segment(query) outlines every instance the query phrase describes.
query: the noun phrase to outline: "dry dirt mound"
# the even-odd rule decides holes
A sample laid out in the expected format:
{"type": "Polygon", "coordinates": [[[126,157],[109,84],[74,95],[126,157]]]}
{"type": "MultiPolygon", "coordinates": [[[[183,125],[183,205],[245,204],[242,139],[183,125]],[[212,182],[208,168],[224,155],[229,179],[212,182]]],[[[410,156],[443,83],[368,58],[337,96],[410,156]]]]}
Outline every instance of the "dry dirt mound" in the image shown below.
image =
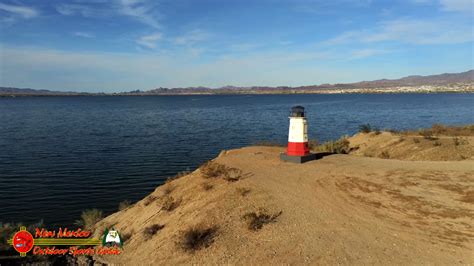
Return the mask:
{"type": "Polygon", "coordinates": [[[348,139],[350,143],[350,154],[371,157],[375,157],[387,159],[393,159],[417,161],[449,161],[474,160],[474,136],[449,136],[441,135],[437,136],[433,135],[422,135],[385,132],[371,132],[369,133],[360,133],[348,139]]]}
{"type": "Polygon", "coordinates": [[[474,201],[474,164],[468,160],[456,162],[419,162],[392,160],[346,155],[332,155],[300,165],[280,161],[278,155],[284,149],[275,147],[250,147],[224,152],[210,164],[185,176],[167,183],[142,200],[124,210],[111,215],[97,225],[97,236],[105,226],[114,226],[127,238],[121,256],[95,257],[98,261],[110,263],[139,264],[174,264],[178,263],[219,264],[386,264],[442,264],[446,265],[474,263],[474,235],[473,231],[474,201]]]}

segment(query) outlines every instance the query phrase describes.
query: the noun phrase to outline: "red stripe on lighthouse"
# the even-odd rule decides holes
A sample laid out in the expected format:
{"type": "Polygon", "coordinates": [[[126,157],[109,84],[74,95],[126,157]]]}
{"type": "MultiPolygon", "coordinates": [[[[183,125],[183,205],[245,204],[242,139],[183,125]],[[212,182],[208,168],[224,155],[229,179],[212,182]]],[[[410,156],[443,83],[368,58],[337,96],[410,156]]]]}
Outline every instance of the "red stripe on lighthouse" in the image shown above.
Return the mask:
{"type": "Polygon", "coordinates": [[[304,142],[298,143],[300,142],[288,142],[287,153],[287,155],[292,156],[303,156],[309,154],[309,149],[308,142],[304,142]]]}

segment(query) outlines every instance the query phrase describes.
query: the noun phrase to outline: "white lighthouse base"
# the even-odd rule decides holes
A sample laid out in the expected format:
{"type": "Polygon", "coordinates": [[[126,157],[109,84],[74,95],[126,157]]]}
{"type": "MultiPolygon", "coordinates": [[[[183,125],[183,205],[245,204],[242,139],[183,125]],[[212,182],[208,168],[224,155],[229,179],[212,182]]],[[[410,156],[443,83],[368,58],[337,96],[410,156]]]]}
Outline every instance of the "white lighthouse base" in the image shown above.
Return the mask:
{"type": "Polygon", "coordinates": [[[309,161],[314,160],[317,158],[317,154],[313,154],[311,153],[306,155],[300,156],[290,156],[285,153],[281,153],[280,155],[280,159],[283,161],[285,161],[295,163],[300,163],[298,164],[304,163],[309,161]]]}

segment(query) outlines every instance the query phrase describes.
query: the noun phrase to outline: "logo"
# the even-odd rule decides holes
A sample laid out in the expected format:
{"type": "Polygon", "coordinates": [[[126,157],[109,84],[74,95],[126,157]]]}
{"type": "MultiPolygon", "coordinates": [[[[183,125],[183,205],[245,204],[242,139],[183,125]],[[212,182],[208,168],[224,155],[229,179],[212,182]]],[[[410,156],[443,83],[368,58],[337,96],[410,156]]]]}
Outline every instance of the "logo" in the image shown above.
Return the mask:
{"type": "Polygon", "coordinates": [[[51,231],[44,228],[36,228],[33,236],[23,225],[7,242],[23,257],[31,251],[33,255],[64,255],[68,254],[73,256],[82,255],[119,255],[123,244],[118,230],[106,228],[103,235],[102,240],[96,238],[92,238],[92,232],[87,230],[83,230],[79,228],[73,231],[66,228],[61,228],[51,231]],[[68,246],[64,248],[60,246],[68,246]]]}

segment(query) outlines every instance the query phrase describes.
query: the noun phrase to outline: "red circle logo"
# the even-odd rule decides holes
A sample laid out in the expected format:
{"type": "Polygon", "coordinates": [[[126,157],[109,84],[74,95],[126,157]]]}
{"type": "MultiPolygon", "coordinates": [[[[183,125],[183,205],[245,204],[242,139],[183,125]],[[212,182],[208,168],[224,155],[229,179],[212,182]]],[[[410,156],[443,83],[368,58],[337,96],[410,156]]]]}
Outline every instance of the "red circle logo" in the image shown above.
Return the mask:
{"type": "Polygon", "coordinates": [[[34,244],[34,240],[32,235],[30,232],[22,230],[22,231],[17,232],[13,237],[13,245],[14,249],[20,253],[25,253],[29,252],[32,248],[34,244]]]}

